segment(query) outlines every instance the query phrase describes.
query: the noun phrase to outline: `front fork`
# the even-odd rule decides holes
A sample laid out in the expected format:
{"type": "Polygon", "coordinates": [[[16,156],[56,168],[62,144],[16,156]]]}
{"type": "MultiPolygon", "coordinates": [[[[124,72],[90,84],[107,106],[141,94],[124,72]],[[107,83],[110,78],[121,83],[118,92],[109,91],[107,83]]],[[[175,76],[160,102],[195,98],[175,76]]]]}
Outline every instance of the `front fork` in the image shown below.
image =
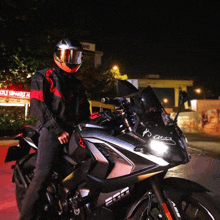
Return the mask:
{"type": "Polygon", "coordinates": [[[182,219],[177,208],[174,203],[165,197],[165,195],[164,195],[161,183],[158,179],[156,175],[155,177],[152,177],[150,181],[154,195],[155,195],[158,202],[159,207],[163,218],[165,220],[180,220],[182,219]]]}

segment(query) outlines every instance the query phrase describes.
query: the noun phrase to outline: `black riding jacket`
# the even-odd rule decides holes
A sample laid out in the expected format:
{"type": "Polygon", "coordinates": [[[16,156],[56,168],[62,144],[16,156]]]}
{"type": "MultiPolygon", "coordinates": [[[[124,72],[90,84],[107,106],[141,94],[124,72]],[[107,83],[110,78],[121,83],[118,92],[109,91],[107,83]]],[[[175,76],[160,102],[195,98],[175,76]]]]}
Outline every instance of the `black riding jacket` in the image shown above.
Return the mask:
{"type": "Polygon", "coordinates": [[[46,69],[36,72],[32,78],[30,95],[31,101],[31,114],[35,116],[38,120],[37,125],[37,130],[41,127],[46,127],[49,131],[53,132],[58,135],[64,131],[69,131],[75,123],[89,118],[90,114],[89,105],[86,94],[85,93],[85,89],[80,80],[76,79],[74,75],[65,72],[59,68],[53,69],[46,69]]]}

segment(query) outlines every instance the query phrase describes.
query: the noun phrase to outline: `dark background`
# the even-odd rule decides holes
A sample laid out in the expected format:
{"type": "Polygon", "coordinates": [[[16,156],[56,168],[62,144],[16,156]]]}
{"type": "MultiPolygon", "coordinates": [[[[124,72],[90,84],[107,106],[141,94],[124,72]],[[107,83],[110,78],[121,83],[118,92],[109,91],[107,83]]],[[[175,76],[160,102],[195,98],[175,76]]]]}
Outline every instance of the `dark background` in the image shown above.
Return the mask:
{"type": "Polygon", "coordinates": [[[218,98],[220,94],[219,71],[220,73],[219,60],[220,50],[219,39],[220,35],[219,26],[220,21],[219,16],[220,3],[212,1],[167,1],[162,0],[146,1],[131,1],[127,0],[109,1],[88,1],[68,0],[46,0],[39,1],[35,0],[23,1],[3,0],[1,4],[1,42],[6,43],[8,52],[19,46],[29,45],[32,51],[36,50],[35,56],[42,56],[42,48],[44,48],[44,55],[47,56],[52,53],[47,45],[54,44],[63,37],[75,36],[82,40],[86,40],[96,43],[97,49],[104,52],[103,59],[111,59],[122,68],[124,73],[128,74],[129,78],[144,78],[149,74],[160,74],[161,78],[170,79],[190,79],[194,80],[194,85],[203,88],[204,93],[202,97],[211,98],[218,98]]]}

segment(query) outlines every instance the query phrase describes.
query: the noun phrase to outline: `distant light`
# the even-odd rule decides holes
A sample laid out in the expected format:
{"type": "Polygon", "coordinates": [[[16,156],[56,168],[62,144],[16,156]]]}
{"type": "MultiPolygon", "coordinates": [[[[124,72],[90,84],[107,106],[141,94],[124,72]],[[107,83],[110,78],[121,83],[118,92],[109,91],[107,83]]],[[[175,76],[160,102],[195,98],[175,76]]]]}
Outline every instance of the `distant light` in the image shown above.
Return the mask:
{"type": "Polygon", "coordinates": [[[201,88],[197,88],[196,90],[195,88],[195,92],[199,94],[203,93],[202,92],[201,88]]]}
{"type": "Polygon", "coordinates": [[[117,65],[114,65],[113,68],[113,70],[118,70],[119,69],[117,65]]]}
{"type": "Polygon", "coordinates": [[[169,99],[168,98],[164,98],[163,101],[163,103],[167,104],[169,101],[169,99]]]}

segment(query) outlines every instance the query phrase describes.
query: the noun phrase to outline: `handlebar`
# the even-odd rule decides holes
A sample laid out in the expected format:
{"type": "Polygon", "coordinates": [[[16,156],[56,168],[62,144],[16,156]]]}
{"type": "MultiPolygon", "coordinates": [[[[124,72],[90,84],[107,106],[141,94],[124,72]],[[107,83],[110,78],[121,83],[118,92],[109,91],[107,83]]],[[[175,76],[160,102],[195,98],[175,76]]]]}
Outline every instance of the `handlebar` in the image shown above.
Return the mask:
{"type": "Polygon", "coordinates": [[[122,109],[122,113],[121,115],[124,121],[124,123],[128,130],[132,131],[133,129],[134,131],[136,130],[139,123],[139,118],[136,113],[131,110],[131,104],[129,100],[131,100],[124,97],[117,97],[113,99],[111,99],[107,97],[101,99],[101,102],[105,104],[112,104],[122,109]],[[133,120],[135,116],[136,120],[133,120]]]}
{"type": "Polygon", "coordinates": [[[116,107],[120,107],[121,106],[122,108],[122,101],[123,103],[124,99],[120,97],[117,97],[113,99],[111,99],[107,97],[103,98],[101,100],[102,103],[107,104],[112,104],[116,106],[116,107]]]}

